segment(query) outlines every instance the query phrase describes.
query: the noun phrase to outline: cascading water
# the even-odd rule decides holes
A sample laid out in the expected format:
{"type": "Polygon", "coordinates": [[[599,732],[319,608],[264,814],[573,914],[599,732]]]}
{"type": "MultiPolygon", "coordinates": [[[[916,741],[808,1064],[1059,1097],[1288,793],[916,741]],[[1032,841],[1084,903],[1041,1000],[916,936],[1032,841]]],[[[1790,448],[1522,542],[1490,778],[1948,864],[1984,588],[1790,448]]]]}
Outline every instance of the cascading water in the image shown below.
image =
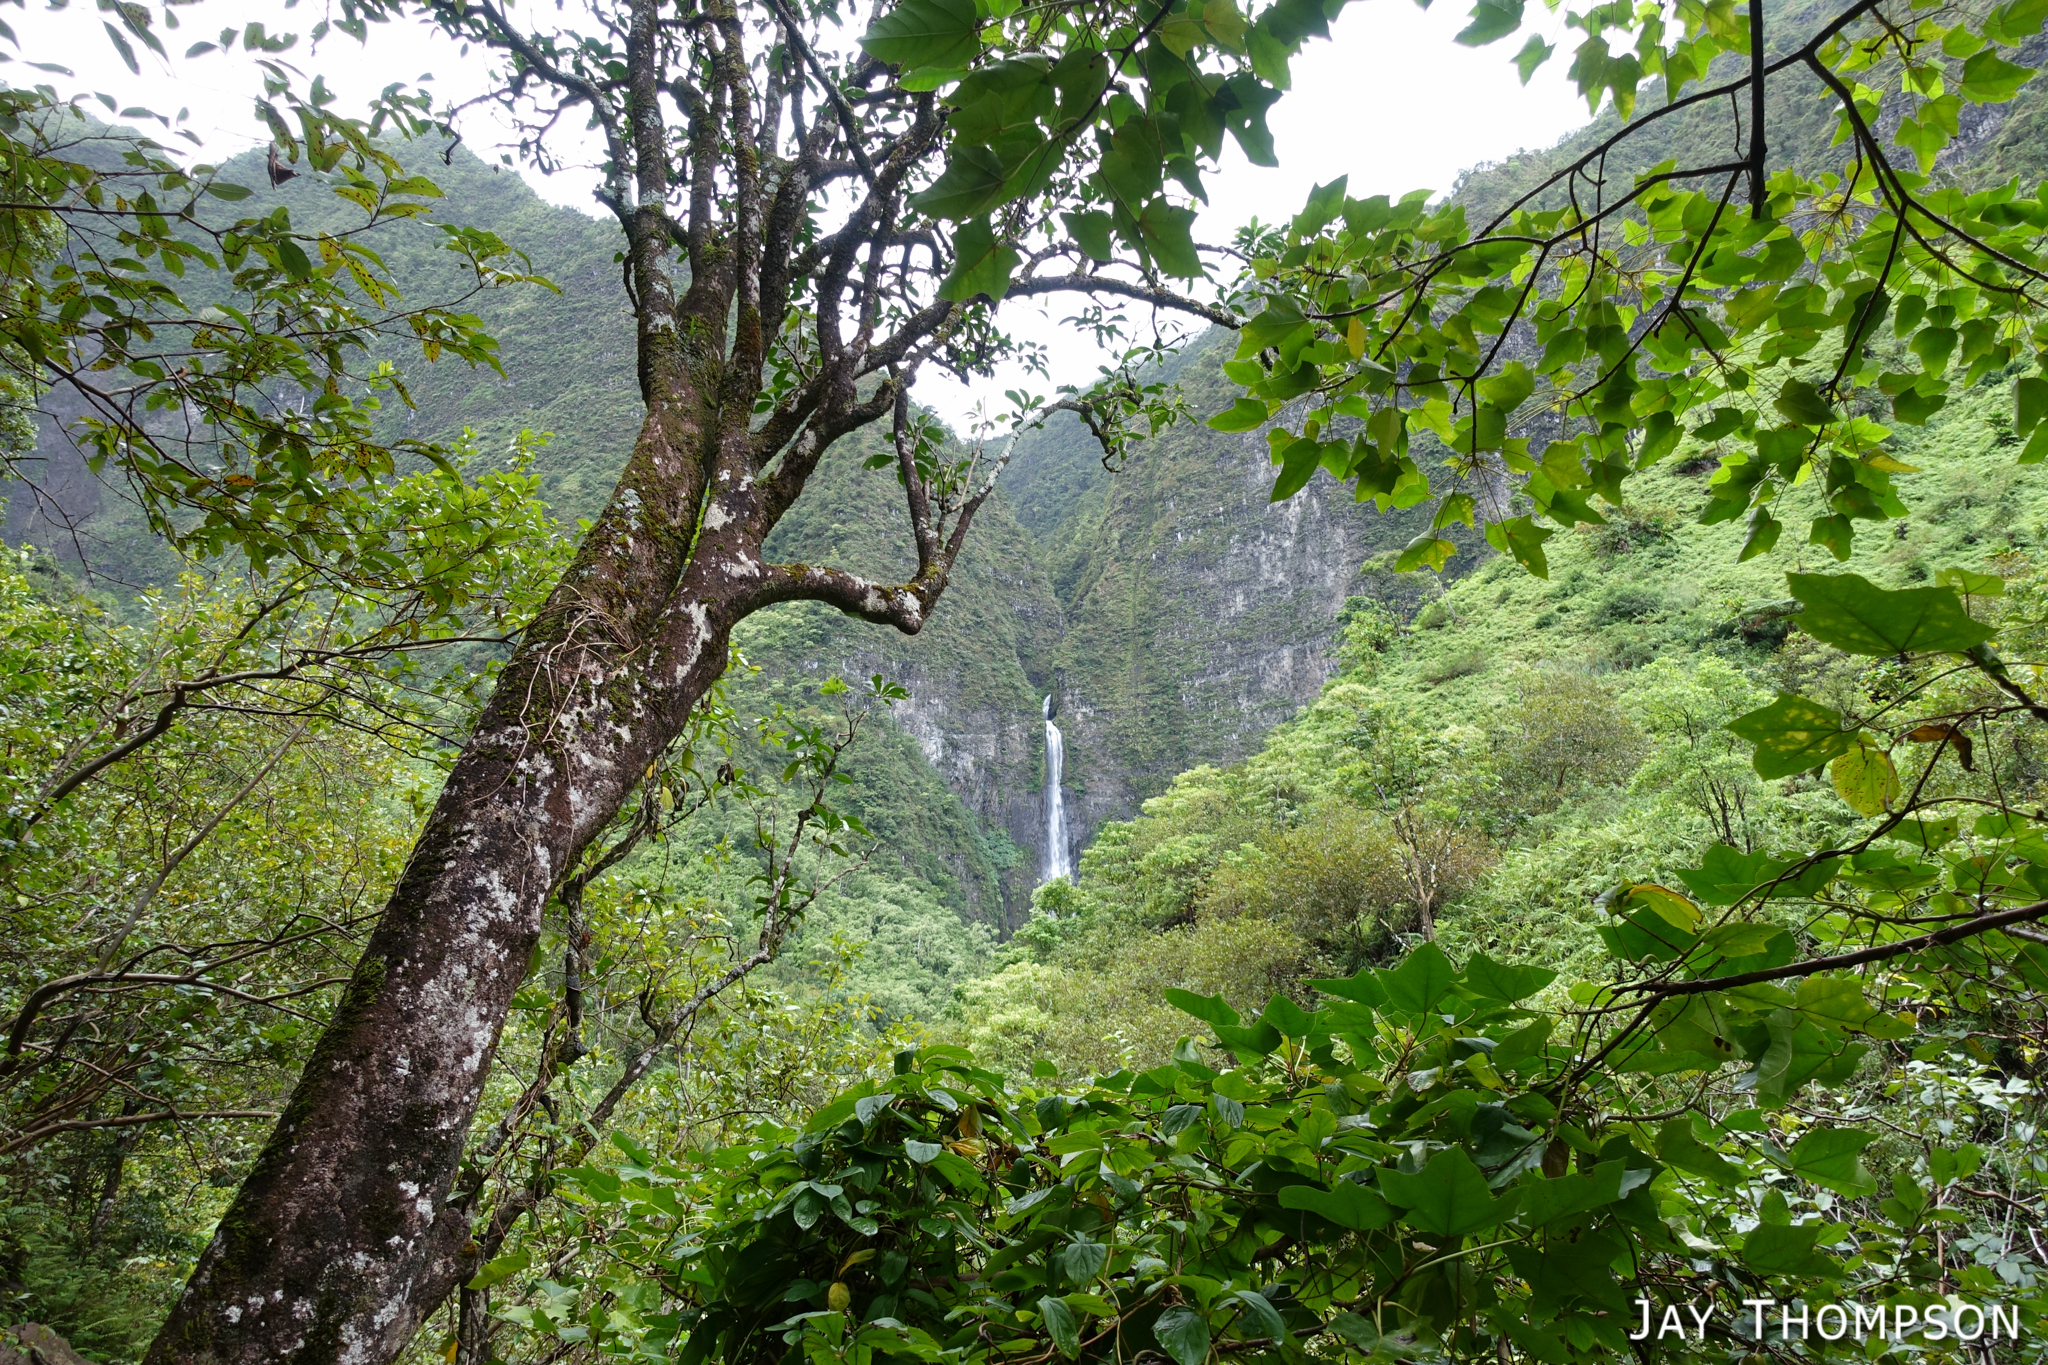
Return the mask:
{"type": "Polygon", "coordinates": [[[1053,720],[1053,697],[1048,695],[1041,706],[1045,722],[1045,785],[1046,845],[1041,883],[1058,878],[1073,879],[1073,869],[1069,845],[1062,784],[1064,757],[1063,734],[1053,720]]]}

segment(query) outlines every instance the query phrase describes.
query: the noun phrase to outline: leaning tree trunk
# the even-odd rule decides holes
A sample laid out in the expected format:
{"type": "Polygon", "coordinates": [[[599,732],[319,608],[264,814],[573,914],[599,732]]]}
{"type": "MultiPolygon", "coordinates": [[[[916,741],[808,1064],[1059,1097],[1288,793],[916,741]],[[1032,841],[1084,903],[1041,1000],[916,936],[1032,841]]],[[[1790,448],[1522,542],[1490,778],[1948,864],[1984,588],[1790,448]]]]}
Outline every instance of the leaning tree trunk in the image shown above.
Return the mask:
{"type": "Polygon", "coordinates": [[[860,618],[916,634],[935,605],[993,477],[957,507],[943,536],[903,435],[909,404],[899,383],[860,400],[843,383],[830,419],[806,427],[767,470],[744,418],[752,403],[686,401],[665,303],[642,322],[643,383],[652,395],[640,439],[612,499],[502,676],[453,770],[337,1008],[270,1137],[145,1359],[149,1364],[251,1365],[388,1362],[481,1260],[467,1206],[448,1199],[509,1005],[533,958],[546,900],[617,812],[725,667],[733,625],[761,607],[798,599],[827,601],[860,618]],[[761,547],[834,439],[894,408],[921,568],[910,582],[883,586],[831,567],[763,562],[761,547]]]}
{"type": "Polygon", "coordinates": [[[728,636],[760,574],[742,534],[694,536],[705,483],[694,425],[672,404],[654,404],[615,497],[503,675],[456,764],[339,1004],[277,1125],[147,1357],[152,1362],[384,1361],[396,1355],[462,1268],[467,1214],[444,1207],[513,994],[528,971],[550,890],[620,807],[726,664],[728,636]]]}

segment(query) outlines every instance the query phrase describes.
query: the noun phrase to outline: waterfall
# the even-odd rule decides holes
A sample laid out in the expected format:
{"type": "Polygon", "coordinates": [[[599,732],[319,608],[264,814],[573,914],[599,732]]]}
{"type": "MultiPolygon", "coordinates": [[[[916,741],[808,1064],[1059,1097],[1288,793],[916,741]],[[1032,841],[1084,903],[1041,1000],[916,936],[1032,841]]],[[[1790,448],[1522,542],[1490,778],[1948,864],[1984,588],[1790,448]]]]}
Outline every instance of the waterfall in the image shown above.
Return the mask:
{"type": "Polygon", "coordinates": [[[1041,705],[1045,723],[1045,785],[1046,843],[1041,883],[1062,877],[1072,880],[1073,872],[1062,786],[1064,759],[1064,742],[1062,733],[1053,720],[1053,697],[1049,694],[1041,705]]]}

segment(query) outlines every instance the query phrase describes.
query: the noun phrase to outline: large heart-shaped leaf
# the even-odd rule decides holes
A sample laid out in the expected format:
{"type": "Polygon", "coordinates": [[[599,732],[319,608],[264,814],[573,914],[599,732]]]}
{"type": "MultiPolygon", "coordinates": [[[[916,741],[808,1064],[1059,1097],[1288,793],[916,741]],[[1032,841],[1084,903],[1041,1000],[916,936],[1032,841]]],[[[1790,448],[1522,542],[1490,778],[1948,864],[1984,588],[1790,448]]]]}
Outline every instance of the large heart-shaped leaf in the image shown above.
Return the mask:
{"type": "Polygon", "coordinates": [[[1857,740],[1854,733],[1843,730],[1841,713],[1794,694],[1781,694],[1774,702],[1728,722],[1725,728],[1754,745],[1753,766],[1761,778],[1780,778],[1819,767],[1851,748],[1857,740]]]}
{"type": "Polygon", "coordinates": [[[1377,1192],[1348,1180],[1340,1179],[1328,1190],[1312,1185],[1288,1185],[1279,1190],[1279,1201],[1282,1207],[1312,1213],[1348,1229],[1363,1231],[1383,1227],[1392,1220],[1392,1212],[1386,1201],[1377,1192]]]}
{"type": "Polygon", "coordinates": [[[1481,952],[1468,959],[1464,974],[1464,985],[1475,993],[1490,999],[1511,1003],[1517,1003],[1535,994],[1556,979],[1557,973],[1546,968],[1498,963],[1481,952]]]}
{"type": "Polygon", "coordinates": [[[862,46],[879,61],[908,70],[928,67],[951,68],[964,66],[978,51],[979,16],[973,0],[907,0],[876,21],[861,40],[862,46]]]}
{"type": "Polygon", "coordinates": [[[1896,590],[1881,590],[1857,574],[1787,574],[1791,591],[1806,607],[1797,619],[1801,629],[1816,639],[1850,653],[1879,656],[1912,652],[1965,651],[1991,638],[1993,629],[1969,617],[1953,587],[1925,587],[1896,590]]]}
{"type": "Polygon", "coordinates": [[[1497,1224],[1514,1211],[1516,1194],[1495,1198],[1479,1168],[1461,1148],[1448,1148],[1437,1153],[1420,1173],[1411,1174],[1389,1169],[1380,1172],[1380,1185],[1388,1200],[1403,1208],[1403,1221],[1420,1231],[1438,1237],[1459,1237],[1497,1224]]]}
{"type": "Polygon", "coordinates": [[[1412,951],[1400,967],[1379,974],[1388,1001],[1394,1008],[1414,1013],[1427,1012],[1447,994],[1457,977],[1456,969],[1442,950],[1433,943],[1425,942],[1412,951]]]}
{"type": "Polygon", "coordinates": [[[1793,1170],[1804,1178],[1847,1197],[1858,1197],[1874,1192],[1878,1182],[1862,1161],[1860,1153],[1876,1138],[1876,1134],[1852,1128],[1816,1128],[1801,1138],[1787,1155],[1793,1170]]]}
{"type": "Polygon", "coordinates": [[[1195,1310],[1185,1306],[1175,1306],[1163,1311],[1154,1324],[1153,1333],[1160,1345],[1178,1365],[1204,1365],[1211,1345],[1211,1335],[1206,1322],[1195,1310]]]}

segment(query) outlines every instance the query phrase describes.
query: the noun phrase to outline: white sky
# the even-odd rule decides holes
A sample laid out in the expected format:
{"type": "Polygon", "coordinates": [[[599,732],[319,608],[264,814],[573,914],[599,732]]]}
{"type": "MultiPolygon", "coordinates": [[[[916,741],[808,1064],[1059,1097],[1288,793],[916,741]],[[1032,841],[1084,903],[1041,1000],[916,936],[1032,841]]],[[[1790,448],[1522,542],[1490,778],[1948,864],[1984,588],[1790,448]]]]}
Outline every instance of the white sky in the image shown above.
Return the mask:
{"type": "MultiPolygon", "coordinates": [[[[1310,186],[1347,174],[1353,195],[1448,189],[1461,169],[1549,145],[1587,121],[1586,107],[1564,79],[1568,41],[1524,89],[1511,62],[1522,33],[1473,51],[1451,41],[1467,20],[1460,0],[1441,0],[1427,12],[1407,0],[1356,0],[1335,27],[1331,41],[1313,41],[1293,63],[1293,88],[1268,115],[1281,167],[1252,168],[1229,140],[1222,171],[1206,180],[1211,202],[1196,225],[1196,239],[1221,243],[1251,217],[1280,222],[1298,210],[1310,186]]],[[[30,1],[28,10],[0,9],[21,40],[16,61],[0,66],[0,79],[13,84],[52,83],[62,94],[106,92],[123,108],[141,106],[169,116],[189,109],[186,126],[203,138],[205,157],[218,160],[268,140],[249,111],[262,83],[252,61],[240,52],[182,60],[186,47],[257,19],[271,32],[307,32],[322,15],[319,5],[230,0],[178,6],[179,30],[161,33],[170,64],[138,47],[142,77],[129,74],[101,30],[104,16],[82,0],[56,11],[30,1]],[[23,61],[52,62],[72,69],[74,77],[27,69],[23,61]]],[[[322,73],[348,110],[393,81],[428,82],[438,102],[464,99],[481,89],[481,66],[430,29],[373,25],[367,46],[335,33],[314,53],[302,42],[281,58],[307,74],[322,73]]],[[[1072,304],[1033,302],[1007,307],[1005,322],[1051,348],[1054,383],[1085,383],[1104,359],[1089,342],[1056,325],[1072,304]]],[[[933,374],[920,380],[918,398],[958,424],[982,397],[999,410],[1002,391],[1027,380],[1015,371],[969,389],[933,374]]],[[[592,174],[527,174],[535,191],[551,201],[592,212],[592,174]]],[[[502,134],[486,111],[473,111],[461,123],[466,142],[475,153],[495,161],[502,134]]],[[[1556,42],[1560,27],[1543,8],[1530,6],[1530,19],[1556,42]]],[[[1044,380],[1026,386],[1047,393],[1044,380]]]]}

